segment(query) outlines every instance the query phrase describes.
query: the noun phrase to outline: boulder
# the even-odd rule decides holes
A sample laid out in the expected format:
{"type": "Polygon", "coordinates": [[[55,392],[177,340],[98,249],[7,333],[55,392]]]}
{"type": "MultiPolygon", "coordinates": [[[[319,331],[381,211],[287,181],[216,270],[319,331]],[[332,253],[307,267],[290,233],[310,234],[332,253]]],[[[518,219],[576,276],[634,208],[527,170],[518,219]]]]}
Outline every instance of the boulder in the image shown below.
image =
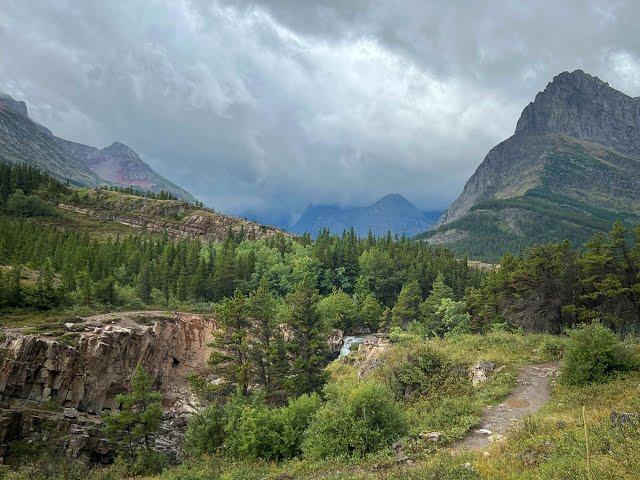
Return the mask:
{"type": "Polygon", "coordinates": [[[66,418],[73,419],[77,418],[78,414],[78,412],[76,408],[64,408],[64,417],[66,418]]]}
{"type": "Polygon", "coordinates": [[[480,361],[472,367],[470,375],[473,385],[476,386],[487,381],[489,373],[491,373],[495,368],[495,364],[491,362],[487,361],[480,361]]]}

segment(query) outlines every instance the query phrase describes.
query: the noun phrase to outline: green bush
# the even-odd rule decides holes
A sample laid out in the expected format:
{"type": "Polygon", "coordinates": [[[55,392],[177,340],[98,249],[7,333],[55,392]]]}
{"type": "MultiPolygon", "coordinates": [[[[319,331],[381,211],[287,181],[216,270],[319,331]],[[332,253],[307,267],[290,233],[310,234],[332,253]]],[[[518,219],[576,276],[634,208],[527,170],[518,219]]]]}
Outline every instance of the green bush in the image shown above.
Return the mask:
{"type": "Polygon", "coordinates": [[[568,385],[583,385],[607,380],[613,374],[630,370],[638,367],[638,360],[637,356],[630,346],[624,342],[612,331],[598,323],[581,326],[569,332],[569,337],[567,341],[561,378],[562,382],[568,385]]]}
{"type": "Polygon", "coordinates": [[[208,453],[214,453],[223,443],[225,435],[224,430],[225,424],[225,420],[222,409],[216,404],[211,404],[205,408],[191,415],[188,422],[184,445],[185,451],[196,456],[208,453]]]}
{"type": "Polygon", "coordinates": [[[558,360],[562,358],[565,350],[565,342],[561,338],[555,337],[550,338],[546,338],[542,343],[540,347],[540,351],[545,357],[553,359],[558,360]]]}
{"type": "Polygon", "coordinates": [[[314,459],[330,457],[352,456],[357,457],[379,450],[390,445],[407,432],[407,423],[405,415],[399,404],[394,400],[392,392],[385,385],[370,381],[352,388],[338,387],[329,392],[330,399],[318,412],[306,432],[302,448],[305,456],[314,459]]]}
{"type": "Polygon", "coordinates": [[[191,417],[186,436],[186,450],[195,456],[207,453],[214,453],[222,446],[226,456],[233,458],[276,460],[291,458],[301,453],[302,436],[322,402],[317,394],[299,396],[289,401],[288,405],[280,408],[269,408],[261,398],[244,399],[234,398],[224,407],[212,405],[191,417]]]}
{"type": "Polygon", "coordinates": [[[392,391],[396,399],[408,402],[414,401],[421,397],[437,395],[455,396],[471,393],[471,385],[469,381],[466,367],[459,363],[453,362],[440,353],[423,344],[409,344],[406,348],[399,350],[392,356],[387,356],[385,364],[380,370],[380,376],[392,391]]]}
{"type": "Polygon", "coordinates": [[[49,216],[55,215],[55,208],[49,203],[43,200],[37,195],[26,195],[22,190],[18,189],[9,197],[6,203],[5,208],[7,212],[14,215],[26,217],[49,216]]]}
{"type": "Polygon", "coordinates": [[[129,469],[129,473],[133,475],[148,475],[161,473],[168,465],[168,458],[164,453],[149,449],[141,449],[136,454],[135,460],[129,469]]]}
{"type": "Polygon", "coordinates": [[[463,396],[452,398],[444,398],[436,402],[418,402],[412,406],[410,410],[412,419],[412,433],[437,431],[443,434],[442,440],[448,441],[461,438],[472,428],[478,426],[482,410],[479,405],[467,396],[463,396]]]}
{"type": "Polygon", "coordinates": [[[46,455],[41,457],[35,462],[15,467],[7,467],[7,469],[0,470],[0,477],[4,480],[116,480],[124,478],[126,476],[125,472],[116,465],[108,467],[100,467],[92,466],[87,462],[79,460],[72,460],[60,455],[53,456],[46,455]]]}

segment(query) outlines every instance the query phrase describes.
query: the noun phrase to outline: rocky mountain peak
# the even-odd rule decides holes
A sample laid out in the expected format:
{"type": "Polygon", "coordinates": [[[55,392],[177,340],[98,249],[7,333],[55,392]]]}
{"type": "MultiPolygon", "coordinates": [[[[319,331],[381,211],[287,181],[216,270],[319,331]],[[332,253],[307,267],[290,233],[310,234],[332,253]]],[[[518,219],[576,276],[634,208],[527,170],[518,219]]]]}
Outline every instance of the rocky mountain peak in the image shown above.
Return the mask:
{"type": "Polygon", "coordinates": [[[376,205],[412,205],[406,198],[399,194],[394,193],[386,195],[376,202],[376,205]]]}
{"type": "Polygon", "coordinates": [[[139,158],[135,151],[126,145],[120,142],[116,141],[101,150],[103,153],[124,158],[137,159],[139,158]]]}
{"type": "Polygon", "coordinates": [[[18,101],[6,94],[0,92],[0,107],[4,106],[4,107],[8,108],[13,111],[26,117],[28,117],[27,107],[24,101],[18,101]]]}
{"type": "Polygon", "coordinates": [[[538,93],[535,98],[523,111],[516,127],[515,134],[562,134],[611,146],[623,153],[640,154],[640,98],[633,98],[613,88],[607,83],[580,70],[570,72],[563,72],[553,78],[543,91],[538,93]]]}

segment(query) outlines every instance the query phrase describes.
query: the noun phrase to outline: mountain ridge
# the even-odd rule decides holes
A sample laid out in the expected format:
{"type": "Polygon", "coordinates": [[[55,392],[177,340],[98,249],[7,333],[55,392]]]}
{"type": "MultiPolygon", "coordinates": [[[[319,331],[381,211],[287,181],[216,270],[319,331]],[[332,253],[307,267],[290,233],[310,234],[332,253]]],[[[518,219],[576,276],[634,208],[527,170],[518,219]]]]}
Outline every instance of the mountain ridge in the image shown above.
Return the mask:
{"type": "Polygon", "coordinates": [[[330,205],[311,205],[307,207],[298,221],[290,229],[295,233],[309,233],[315,236],[322,228],[327,228],[333,233],[339,234],[353,227],[358,236],[366,236],[370,230],[374,235],[379,236],[385,235],[389,230],[393,234],[412,236],[434,225],[426,215],[400,194],[391,193],[371,204],[363,207],[341,207],[330,205]]]}
{"type": "Polygon", "coordinates": [[[495,260],[504,251],[519,250],[536,241],[559,241],[567,238],[579,243],[597,231],[606,230],[617,217],[633,222],[640,216],[640,183],[635,180],[640,177],[640,98],[629,96],[612,88],[605,82],[580,70],[558,74],[523,110],[513,135],[492,148],[465,185],[462,193],[439,219],[435,230],[419,236],[433,243],[444,243],[460,250],[466,248],[478,256],[495,260]],[[502,244],[504,248],[477,247],[487,240],[481,237],[480,232],[491,237],[494,244],[502,244]],[[540,232],[541,225],[546,225],[547,230],[540,232]],[[570,203],[572,211],[566,209],[570,203]]]}
{"type": "Polygon", "coordinates": [[[93,187],[104,184],[126,187],[131,186],[156,192],[163,190],[173,194],[178,198],[195,203],[195,199],[190,193],[161,176],[139,157],[135,151],[121,142],[114,142],[110,145],[101,149],[55,136],[50,130],[34,121],[28,115],[26,102],[16,100],[6,94],[0,93],[0,157],[12,163],[17,162],[30,163],[57,177],[79,185],[93,187]]]}

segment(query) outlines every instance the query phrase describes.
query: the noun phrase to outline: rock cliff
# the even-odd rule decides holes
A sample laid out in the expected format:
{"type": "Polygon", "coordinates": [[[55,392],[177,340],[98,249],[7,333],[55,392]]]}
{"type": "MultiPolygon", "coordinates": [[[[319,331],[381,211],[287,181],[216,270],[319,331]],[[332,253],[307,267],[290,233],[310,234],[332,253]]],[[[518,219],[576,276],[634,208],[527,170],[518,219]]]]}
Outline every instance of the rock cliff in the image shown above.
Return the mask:
{"type": "Polygon", "coordinates": [[[188,385],[187,376],[189,372],[204,372],[209,354],[209,344],[216,323],[212,318],[191,314],[152,312],[131,312],[129,313],[99,315],[64,324],[66,329],[45,334],[31,334],[18,329],[6,329],[1,343],[0,378],[0,441],[4,448],[3,456],[7,454],[7,445],[15,440],[36,441],[55,435],[62,451],[75,456],[83,455],[95,460],[108,460],[112,450],[101,435],[100,414],[115,407],[115,395],[128,391],[128,382],[136,366],[140,364],[155,378],[157,387],[164,395],[166,409],[162,431],[156,440],[158,448],[175,453],[180,439],[179,429],[186,425],[186,415],[194,410],[195,400],[188,385]]]}

